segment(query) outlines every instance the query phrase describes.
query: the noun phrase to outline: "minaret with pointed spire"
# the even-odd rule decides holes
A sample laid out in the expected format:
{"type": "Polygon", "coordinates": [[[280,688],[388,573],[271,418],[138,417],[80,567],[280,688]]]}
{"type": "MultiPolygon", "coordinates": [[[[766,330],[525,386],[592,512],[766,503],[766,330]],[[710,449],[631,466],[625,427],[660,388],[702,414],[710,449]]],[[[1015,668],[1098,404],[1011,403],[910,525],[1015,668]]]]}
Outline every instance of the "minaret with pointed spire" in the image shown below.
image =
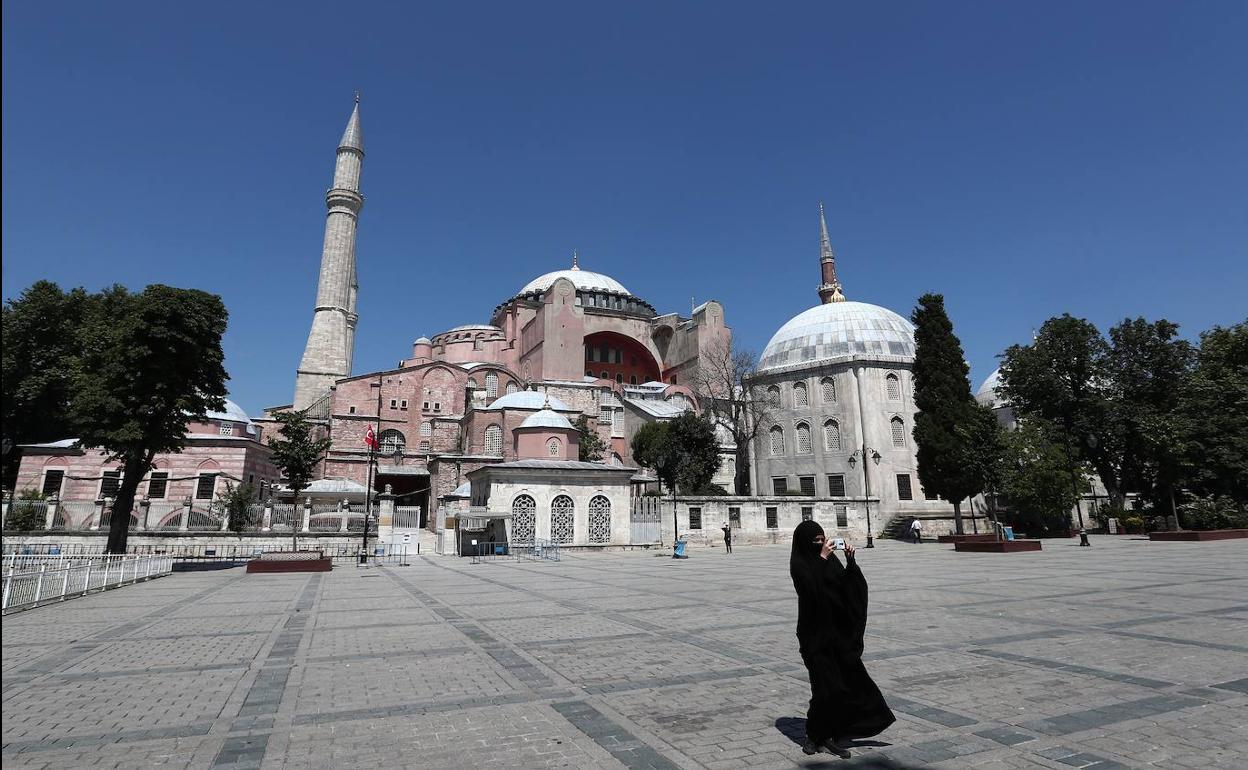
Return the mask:
{"type": "Polygon", "coordinates": [[[358,288],[355,251],[358,216],[364,200],[360,192],[360,179],[364,152],[359,110],[360,96],[356,92],[354,108],[337,149],[333,185],[326,193],[327,216],[314,317],[304,353],[297,374],[294,402],[294,409],[304,409],[325,394],[337,379],[348,376],[351,371],[357,315],[356,307],[358,288]]]}
{"type": "Polygon", "coordinates": [[[819,205],[821,235],[820,240],[821,282],[818,291],[822,304],[846,301],[836,273],[835,256],[831,246],[822,201],[819,205]]]}

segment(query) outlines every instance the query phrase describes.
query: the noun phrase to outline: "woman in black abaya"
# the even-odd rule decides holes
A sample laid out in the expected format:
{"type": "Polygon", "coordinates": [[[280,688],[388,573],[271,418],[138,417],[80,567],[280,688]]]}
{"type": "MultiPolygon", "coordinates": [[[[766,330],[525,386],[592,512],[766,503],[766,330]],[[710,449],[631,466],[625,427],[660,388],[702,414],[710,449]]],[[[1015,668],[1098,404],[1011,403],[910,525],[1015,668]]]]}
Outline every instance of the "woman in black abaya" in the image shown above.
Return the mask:
{"type": "Polygon", "coordinates": [[[895,718],[861,661],[867,612],[867,583],[855,560],[853,546],[846,545],[846,567],[833,553],[832,544],[818,523],[804,520],[794,531],[790,563],[790,572],[798,597],[799,608],[797,631],[801,655],[809,674],[812,696],[806,722],[807,739],[802,748],[807,755],[822,751],[848,757],[847,744],[854,739],[876,736],[894,722],[895,718]]]}

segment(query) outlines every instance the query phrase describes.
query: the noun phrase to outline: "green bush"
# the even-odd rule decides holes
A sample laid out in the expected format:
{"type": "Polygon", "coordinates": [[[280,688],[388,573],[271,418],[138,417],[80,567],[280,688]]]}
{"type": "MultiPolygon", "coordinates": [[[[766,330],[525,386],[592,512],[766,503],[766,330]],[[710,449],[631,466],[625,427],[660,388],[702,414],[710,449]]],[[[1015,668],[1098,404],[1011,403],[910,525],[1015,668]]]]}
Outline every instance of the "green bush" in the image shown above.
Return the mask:
{"type": "Polygon", "coordinates": [[[5,524],[6,529],[17,531],[33,531],[45,529],[46,521],[46,507],[33,504],[37,501],[45,501],[45,496],[37,490],[27,489],[19,493],[18,499],[11,502],[5,524]]]}
{"type": "Polygon", "coordinates": [[[1181,524],[1187,529],[1201,530],[1248,528],[1248,516],[1229,498],[1217,496],[1209,496],[1196,499],[1180,507],[1181,524]]]}

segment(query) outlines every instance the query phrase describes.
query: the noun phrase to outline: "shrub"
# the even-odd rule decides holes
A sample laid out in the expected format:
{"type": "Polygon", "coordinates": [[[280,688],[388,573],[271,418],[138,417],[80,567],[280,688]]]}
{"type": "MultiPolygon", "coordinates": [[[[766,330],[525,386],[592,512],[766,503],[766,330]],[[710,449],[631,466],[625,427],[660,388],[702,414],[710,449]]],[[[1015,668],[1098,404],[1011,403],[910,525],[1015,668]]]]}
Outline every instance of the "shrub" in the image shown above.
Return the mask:
{"type": "Polygon", "coordinates": [[[19,493],[18,499],[10,503],[9,513],[4,528],[17,531],[32,531],[45,529],[46,521],[46,507],[34,503],[45,500],[45,496],[36,489],[26,489],[19,493]]]}
{"type": "Polygon", "coordinates": [[[1248,527],[1248,516],[1239,510],[1233,501],[1226,497],[1209,496],[1196,499],[1180,507],[1181,524],[1187,529],[1202,530],[1243,528],[1248,527]]]}

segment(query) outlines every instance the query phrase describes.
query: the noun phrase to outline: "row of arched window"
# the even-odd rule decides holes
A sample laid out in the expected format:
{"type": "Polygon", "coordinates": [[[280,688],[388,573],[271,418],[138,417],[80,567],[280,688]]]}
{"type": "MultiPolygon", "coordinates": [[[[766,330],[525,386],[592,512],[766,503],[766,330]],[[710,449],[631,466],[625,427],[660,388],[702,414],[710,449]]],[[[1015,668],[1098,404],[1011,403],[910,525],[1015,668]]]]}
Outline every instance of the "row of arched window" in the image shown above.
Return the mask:
{"type": "MultiPolygon", "coordinates": [[[[804,408],[809,406],[811,402],[806,382],[802,381],[792,383],[792,408],[804,408]]],[[[819,391],[821,403],[829,404],[837,402],[837,396],[835,380],[831,377],[822,377],[819,382],[819,391]]],[[[901,392],[900,379],[896,373],[889,372],[885,378],[885,385],[888,400],[901,401],[901,392]]],[[[772,406],[782,407],[782,396],[780,387],[776,384],[767,388],[768,399],[772,406]]]]}
{"type": "MultiPolygon", "coordinates": [[[[534,541],[536,529],[536,502],[532,496],[523,493],[515,498],[512,505],[512,542],[518,545],[531,545],[534,541]]],[[[575,503],[569,495],[559,495],[553,499],[550,505],[550,540],[559,543],[573,543],[575,535],[575,503]]],[[[611,505],[609,499],[602,495],[596,495],[589,502],[587,523],[588,527],[587,540],[593,544],[605,544],[611,541],[611,505]]]]}
{"type": "MultiPolygon", "coordinates": [[[[842,439],[840,427],[836,420],[828,419],[823,424],[823,441],[825,451],[831,452],[842,451],[842,439]]],[[[813,452],[812,431],[810,424],[806,422],[800,422],[795,426],[796,454],[809,454],[813,452]]],[[[784,428],[778,424],[769,429],[768,437],[771,456],[781,456],[786,453],[785,446],[786,440],[784,428]]],[[[892,443],[894,447],[905,447],[905,430],[903,418],[895,415],[890,421],[892,443]]]]}

